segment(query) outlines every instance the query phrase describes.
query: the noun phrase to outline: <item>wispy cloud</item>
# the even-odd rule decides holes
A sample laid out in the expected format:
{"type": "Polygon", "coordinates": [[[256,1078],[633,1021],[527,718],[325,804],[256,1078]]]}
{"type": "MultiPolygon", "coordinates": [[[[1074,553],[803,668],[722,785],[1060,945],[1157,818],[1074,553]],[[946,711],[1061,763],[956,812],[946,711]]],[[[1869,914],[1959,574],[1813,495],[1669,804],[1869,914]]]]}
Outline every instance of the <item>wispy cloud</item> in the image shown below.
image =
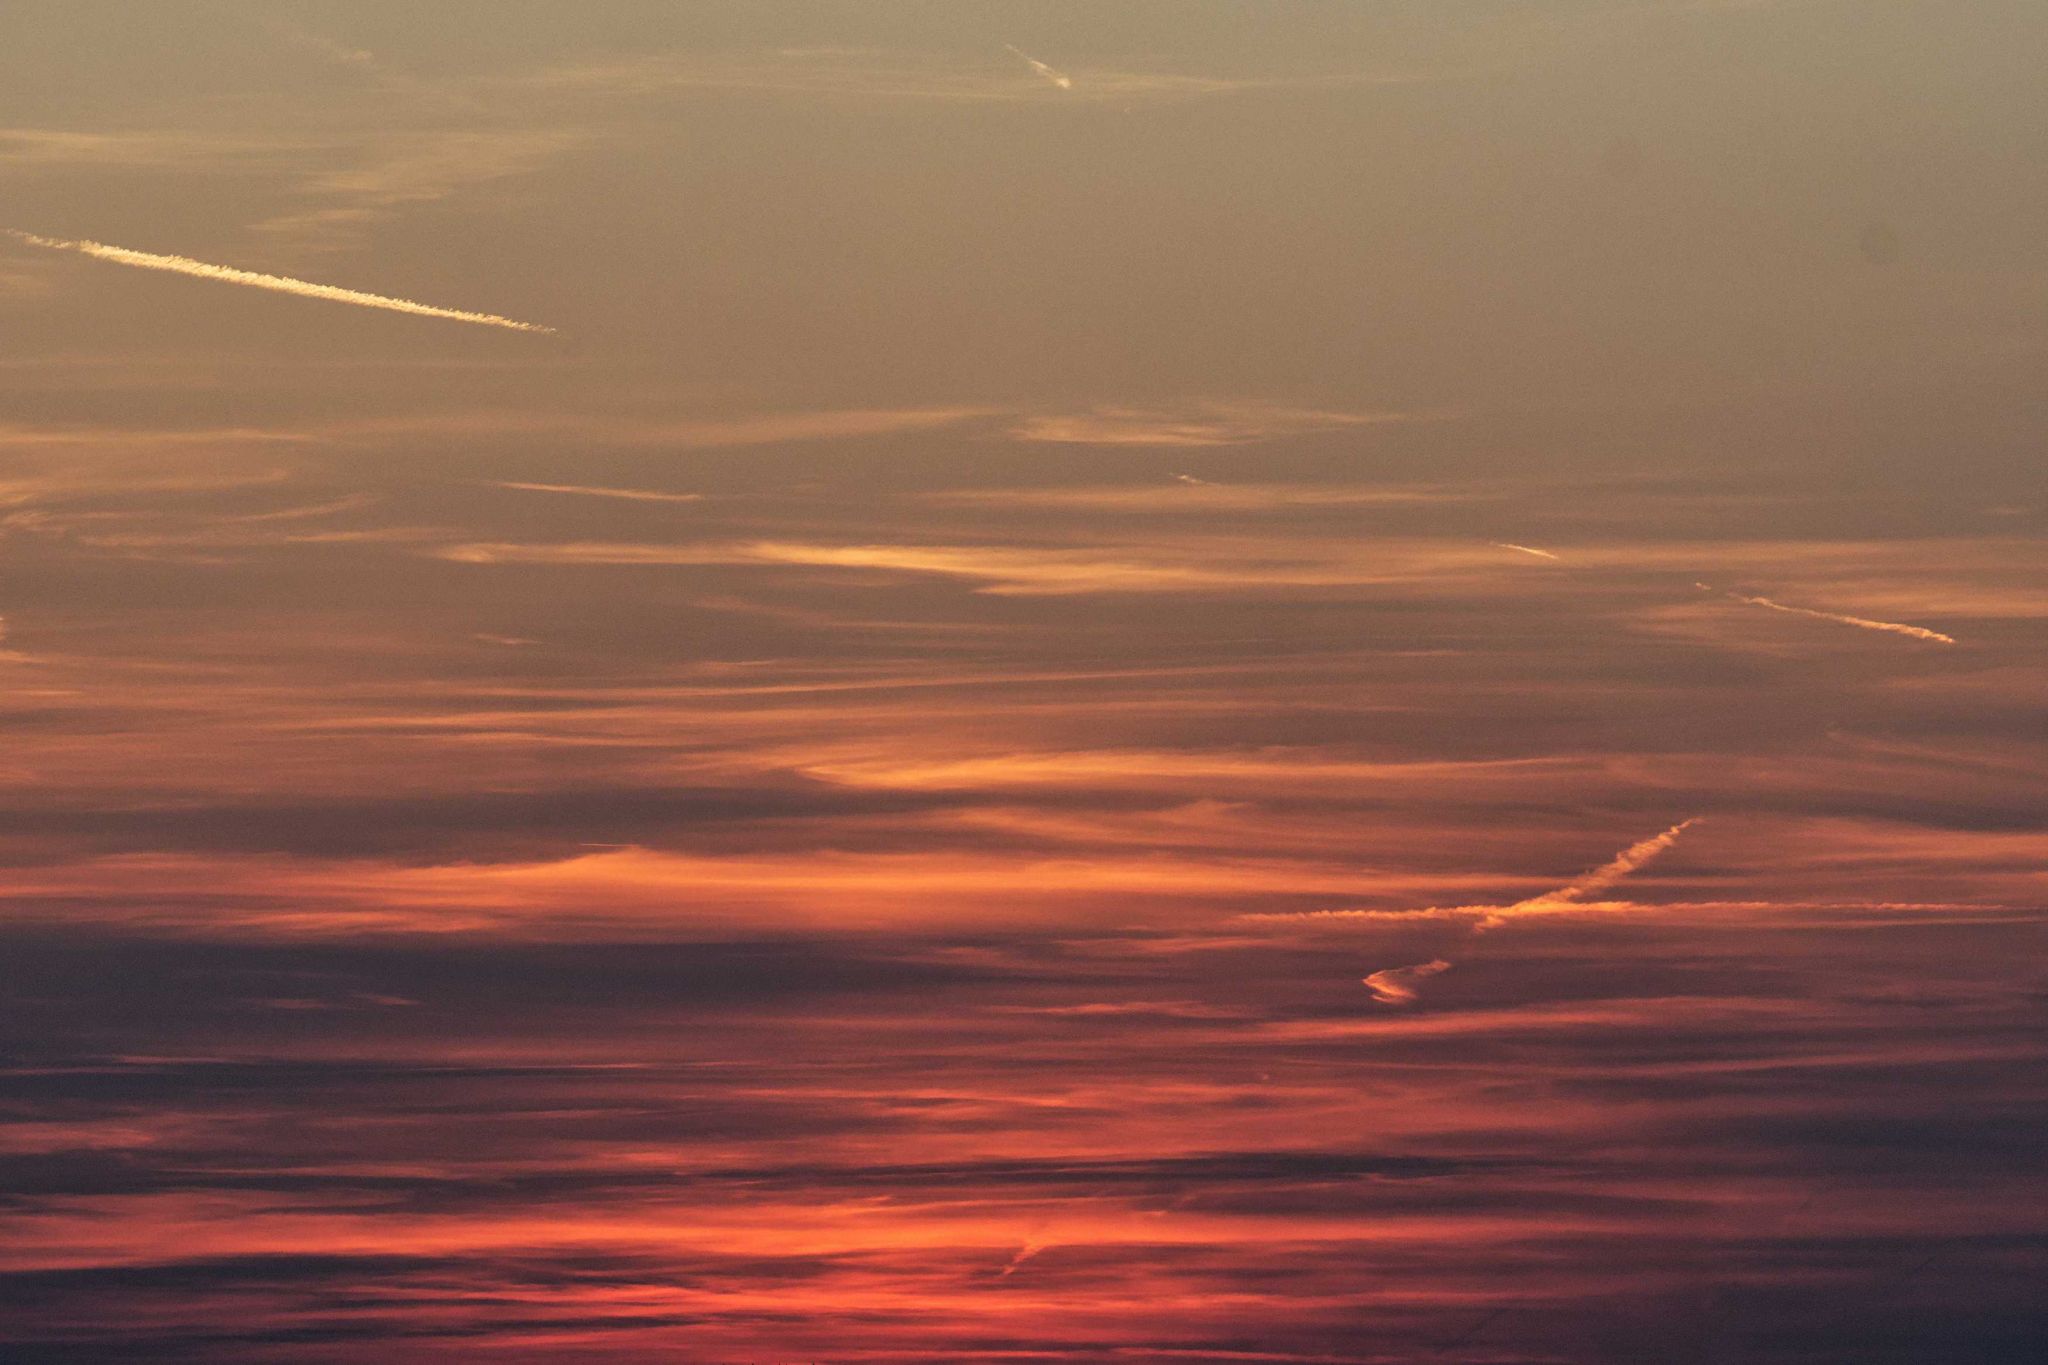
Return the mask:
{"type": "MultiPolygon", "coordinates": [[[[1769,598],[1730,591],[1723,594],[1728,599],[1748,605],[1864,629],[1901,635],[1930,642],[1953,645],[1958,641],[1950,635],[1914,625],[1877,620],[1781,603],[1769,598]]],[[[1702,583],[1695,585],[1706,591],[1715,591],[1710,585],[1702,583]]]]}
{"type": "Polygon", "coordinates": [[[478,410],[433,412],[340,423],[324,429],[321,434],[338,438],[443,436],[460,438],[553,437],[572,434],[583,442],[627,447],[712,448],[755,446],[810,441],[854,440],[954,426],[992,414],[981,408],[833,409],[761,413],[729,417],[634,417],[587,411],[555,411],[493,407],[478,410]]]}
{"type": "Polygon", "coordinates": [[[1378,486],[1222,483],[1177,473],[1171,483],[950,490],[923,495],[926,501],[955,505],[1127,513],[1228,512],[1328,507],[1411,506],[1474,500],[1473,494],[1451,489],[1378,486]]]}
{"type": "Polygon", "coordinates": [[[309,203],[256,222],[253,230],[314,248],[333,249],[349,245],[358,231],[408,206],[437,202],[465,188],[535,172],[578,141],[578,135],[558,129],[501,129],[409,134],[372,146],[356,164],[311,175],[298,184],[296,193],[309,203]]]}
{"type": "Polygon", "coordinates": [[[1061,90],[1071,90],[1074,86],[1073,80],[1068,76],[1056,70],[1047,64],[1032,57],[1013,45],[1005,44],[1006,49],[1022,61],[1038,76],[1050,84],[1061,90]]]}
{"type": "Polygon", "coordinates": [[[1382,424],[1426,420],[1423,414],[1396,412],[1345,412],[1254,403],[1204,401],[1181,409],[1102,407],[1079,413],[1029,416],[1014,424],[1009,433],[1016,440],[1042,443],[1190,447],[1226,446],[1382,424]]]}
{"type": "Polygon", "coordinates": [[[300,25],[278,16],[255,16],[252,21],[281,43],[316,55],[338,65],[363,68],[376,66],[376,55],[367,50],[349,46],[324,33],[300,25]]]}
{"type": "Polygon", "coordinates": [[[647,490],[509,481],[493,481],[492,486],[511,490],[662,503],[685,503],[701,501],[704,495],[697,493],[678,493],[647,490]]]}
{"type": "Polygon", "coordinates": [[[207,170],[263,164],[288,165],[293,157],[304,155],[310,144],[249,134],[228,134],[173,130],[88,130],[30,127],[0,128],[0,164],[30,167],[165,170],[207,170]]]}
{"type": "Polygon", "coordinates": [[[545,542],[470,542],[436,547],[435,557],[473,563],[547,563],[569,565],[669,565],[758,564],[939,576],[967,581],[977,593],[1013,596],[1137,593],[1305,592],[1430,580],[1447,586],[1484,569],[1489,556],[1473,542],[1389,538],[1362,546],[1353,538],[1300,539],[1286,559],[1273,554],[1269,543],[1241,536],[1180,536],[1149,542],[1131,539],[1090,547],[1001,544],[840,544],[775,540],[666,543],[587,541],[545,542]]]}
{"type": "MultiPolygon", "coordinates": [[[[740,90],[783,95],[966,102],[1015,103],[1044,97],[990,63],[978,68],[957,52],[917,52],[875,48],[822,46],[764,51],[676,52],[558,67],[523,74],[500,83],[550,97],[642,99],[695,90],[740,90]]],[[[1109,105],[1141,100],[1204,98],[1260,89],[1313,89],[1439,81],[1457,74],[1444,69],[1393,70],[1296,77],[1197,74],[1156,69],[1091,69],[1083,84],[1023,56],[1037,76],[1077,99],[1109,105]]]]}
{"type": "Polygon", "coordinates": [[[250,287],[325,301],[531,333],[551,333],[556,329],[492,314],[445,308],[405,299],[207,263],[185,257],[140,251],[87,240],[55,239],[11,229],[0,229],[21,243],[42,248],[73,252],[113,263],[250,287]]]}

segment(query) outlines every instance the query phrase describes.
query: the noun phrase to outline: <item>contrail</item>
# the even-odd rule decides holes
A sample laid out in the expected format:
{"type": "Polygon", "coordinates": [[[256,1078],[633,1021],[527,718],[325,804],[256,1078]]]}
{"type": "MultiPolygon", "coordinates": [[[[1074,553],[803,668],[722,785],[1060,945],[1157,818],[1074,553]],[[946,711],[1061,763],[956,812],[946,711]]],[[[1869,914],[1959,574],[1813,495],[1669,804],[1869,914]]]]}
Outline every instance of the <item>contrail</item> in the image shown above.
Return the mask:
{"type": "MultiPolygon", "coordinates": [[[[1931,642],[1952,645],[1958,643],[1954,637],[1928,629],[1908,624],[1887,622],[1785,604],[1760,596],[1751,596],[1730,591],[1722,594],[1733,601],[1786,613],[1872,630],[1898,634],[1931,642]]],[[[1714,592],[1710,585],[1700,583],[1695,586],[1714,592]]]]}
{"type": "Polygon", "coordinates": [[[85,240],[53,239],[11,229],[0,229],[8,236],[31,246],[69,251],[120,264],[180,274],[312,298],[427,317],[498,327],[521,332],[551,334],[555,328],[490,314],[443,308],[409,300],[207,263],[180,256],[143,252],[85,240]]]}
{"type": "Polygon", "coordinates": [[[502,481],[493,481],[493,486],[512,490],[640,501],[678,503],[702,501],[704,495],[697,493],[677,493],[597,486],[566,485],[545,483],[502,481]]]}
{"type": "MultiPolygon", "coordinates": [[[[1647,864],[1674,844],[1684,831],[1699,822],[1697,816],[1676,824],[1661,833],[1636,842],[1604,864],[1561,886],[1508,906],[1486,909],[1464,934],[1467,939],[1478,936],[1524,913],[1539,913],[1570,904],[1606,888],[1647,864]]],[[[1418,998],[1420,981],[1450,969],[1454,963],[1440,957],[1429,962],[1375,972],[1362,979],[1380,1004],[1407,1005],[1418,998]]]]}
{"type": "Polygon", "coordinates": [[[1518,544],[1499,542],[1489,542],[1493,547],[1516,552],[1549,560],[1560,560],[1561,556],[1548,551],[1518,544]]]}
{"type": "Polygon", "coordinates": [[[1074,84],[1071,78],[1046,64],[1031,57],[1013,45],[1005,44],[1006,49],[1028,65],[1035,74],[1062,90],[1071,90],[1074,84]]]}
{"type": "Polygon", "coordinates": [[[1011,1260],[999,1271],[998,1278],[1007,1278],[1013,1274],[1026,1262],[1046,1249],[1049,1244],[1033,1239],[1025,1241],[1011,1260]]]}
{"type": "Polygon", "coordinates": [[[1416,1000],[1418,992],[1417,982],[1450,969],[1453,964],[1445,959],[1436,959],[1429,962],[1406,967],[1387,969],[1372,973],[1362,980],[1378,1001],[1388,1004],[1406,1004],[1416,1000]]]}
{"type": "Polygon", "coordinates": [[[1698,822],[1698,816],[1681,822],[1661,833],[1633,844],[1607,863],[1584,874],[1563,886],[1495,911],[1481,918],[1474,931],[1481,932],[1515,916],[1517,912],[1543,909],[1556,905],[1575,902],[1594,892],[1603,890],[1645,865],[1673,845],[1684,831],[1698,822]]]}

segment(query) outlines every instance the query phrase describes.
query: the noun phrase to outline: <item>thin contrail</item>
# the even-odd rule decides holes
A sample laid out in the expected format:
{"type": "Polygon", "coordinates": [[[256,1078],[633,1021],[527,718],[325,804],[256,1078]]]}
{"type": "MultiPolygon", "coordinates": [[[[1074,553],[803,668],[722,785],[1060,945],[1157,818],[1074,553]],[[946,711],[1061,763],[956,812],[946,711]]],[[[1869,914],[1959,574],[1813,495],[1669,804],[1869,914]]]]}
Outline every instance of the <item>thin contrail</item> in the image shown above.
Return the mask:
{"type": "Polygon", "coordinates": [[[1013,45],[1005,44],[1006,49],[1028,65],[1035,74],[1062,90],[1071,90],[1074,84],[1071,78],[1046,64],[1031,57],[1013,45]]]}
{"type": "Polygon", "coordinates": [[[1493,547],[1516,552],[1549,560],[1560,560],[1561,556],[1545,550],[1513,543],[1497,542],[1489,542],[1493,547]]]}
{"type": "MultiPolygon", "coordinates": [[[[1931,642],[1952,645],[1958,643],[1954,637],[1932,630],[1908,624],[1887,622],[1785,604],[1760,596],[1751,596],[1731,591],[1722,594],[1733,601],[1786,613],[1872,630],[1898,634],[1931,642]]],[[[1713,592],[1709,584],[1695,584],[1701,588],[1713,592]]]]}
{"type": "MultiPolygon", "coordinates": [[[[1668,849],[1699,818],[1695,817],[1676,824],[1661,833],[1636,842],[1604,864],[1559,887],[1510,905],[1485,910],[1464,934],[1467,939],[1478,936],[1524,913],[1540,913],[1573,903],[1626,877],[1668,849]]],[[[1425,963],[1376,971],[1362,980],[1380,1004],[1407,1005],[1418,998],[1420,981],[1450,969],[1454,963],[1441,957],[1425,963]]]]}
{"type": "Polygon", "coordinates": [[[494,486],[511,490],[639,501],[678,503],[702,501],[704,495],[697,493],[678,493],[622,488],[511,481],[493,481],[494,486]]]}
{"type": "Polygon", "coordinates": [[[86,240],[53,239],[12,229],[0,229],[8,236],[31,246],[74,252],[110,262],[330,301],[421,316],[503,328],[520,332],[552,334],[555,328],[490,314],[443,308],[409,300],[207,263],[184,257],[144,252],[86,240]]]}

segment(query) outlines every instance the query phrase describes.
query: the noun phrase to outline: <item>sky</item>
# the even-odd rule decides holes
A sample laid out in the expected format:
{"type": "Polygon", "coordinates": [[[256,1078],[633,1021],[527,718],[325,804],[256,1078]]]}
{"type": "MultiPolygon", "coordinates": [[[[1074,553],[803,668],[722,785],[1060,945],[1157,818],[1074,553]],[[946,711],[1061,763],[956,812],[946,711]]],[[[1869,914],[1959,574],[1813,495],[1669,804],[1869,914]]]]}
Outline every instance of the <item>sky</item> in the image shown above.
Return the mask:
{"type": "Polygon", "coordinates": [[[2048,895],[2048,176],[2048,10],[2033,0],[692,0],[9,0],[0,14],[0,1345],[8,1362],[964,1362],[2027,1362],[2048,1352],[2048,975],[2041,954],[2048,895]]]}

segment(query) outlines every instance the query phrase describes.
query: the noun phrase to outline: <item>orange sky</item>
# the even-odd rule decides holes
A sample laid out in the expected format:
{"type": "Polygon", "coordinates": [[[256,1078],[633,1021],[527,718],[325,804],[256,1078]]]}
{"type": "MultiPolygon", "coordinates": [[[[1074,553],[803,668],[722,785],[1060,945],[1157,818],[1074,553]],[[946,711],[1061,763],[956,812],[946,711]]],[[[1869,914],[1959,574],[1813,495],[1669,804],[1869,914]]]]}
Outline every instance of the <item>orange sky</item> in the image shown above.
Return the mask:
{"type": "Polygon", "coordinates": [[[2035,1361],[2042,1351],[2043,896],[2048,864],[2048,489],[2042,484],[2048,12],[2016,0],[1244,0],[1020,4],[17,0],[0,11],[0,978],[0,1359],[400,1361],[2035,1361]]]}

